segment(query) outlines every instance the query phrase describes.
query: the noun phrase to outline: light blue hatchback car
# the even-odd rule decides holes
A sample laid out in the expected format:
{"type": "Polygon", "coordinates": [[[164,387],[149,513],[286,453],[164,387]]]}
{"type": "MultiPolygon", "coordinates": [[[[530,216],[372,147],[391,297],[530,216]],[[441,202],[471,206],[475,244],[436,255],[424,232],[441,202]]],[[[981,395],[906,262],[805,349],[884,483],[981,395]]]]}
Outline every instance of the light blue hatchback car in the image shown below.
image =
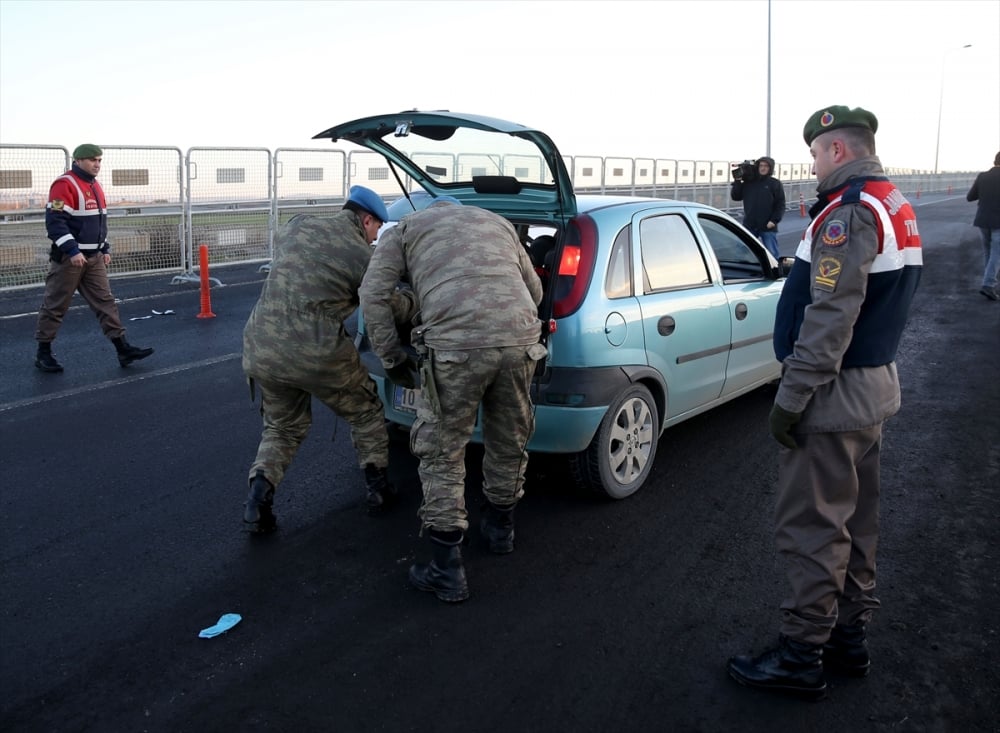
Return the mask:
{"type": "MultiPolygon", "coordinates": [[[[628,497],[643,485],[652,469],[658,440],[664,429],[777,379],[781,372],[771,344],[776,306],[787,272],[746,229],[725,213],[705,205],[654,198],[575,195],[566,166],[554,143],[542,132],[503,120],[455,113],[411,111],[366,118],[335,126],[315,136],[354,143],[383,154],[407,193],[389,209],[399,213],[422,208],[436,196],[447,195],[505,216],[517,227],[546,287],[540,313],[548,356],[535,375],[532,390],[537,425],[528,451],[568,455],[573,478],[580,486],[616,498],[628,497]]],[[[363,319],[359,319],[358,350],[377,385],[390,422],[413,424],[417,394],[389,381],[365,337],[363,319]]]]}

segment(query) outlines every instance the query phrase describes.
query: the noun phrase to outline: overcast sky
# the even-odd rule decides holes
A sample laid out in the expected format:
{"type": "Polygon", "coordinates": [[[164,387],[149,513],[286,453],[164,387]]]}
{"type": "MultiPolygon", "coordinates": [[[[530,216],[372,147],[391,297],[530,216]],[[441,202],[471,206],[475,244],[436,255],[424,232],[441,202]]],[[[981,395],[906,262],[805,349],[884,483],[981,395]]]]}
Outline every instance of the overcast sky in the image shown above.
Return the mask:
{"type": "Polygon", "coordinates": [[[118,1],[0,0],[0,143],[74,145],[86,141],[109,145],[329,147],[310,137],[336,123],[369,115],[415,108],[468,112],[509,119],[547,132],[564,154],[735,161],[765,155],[768,139],[768,10],[771,16],[771,96],[770,153],[780,163],[808,162],[809,154],[800,134],[806,118],[819,107],[835,104],[866,107],[879,117],[878,152],[886,166],[933,170],[941,111],[939,165],[943,171],[988,169],[1000,146],[1000,0],[645,0],[389,1],[144,0],[118,1]]]}

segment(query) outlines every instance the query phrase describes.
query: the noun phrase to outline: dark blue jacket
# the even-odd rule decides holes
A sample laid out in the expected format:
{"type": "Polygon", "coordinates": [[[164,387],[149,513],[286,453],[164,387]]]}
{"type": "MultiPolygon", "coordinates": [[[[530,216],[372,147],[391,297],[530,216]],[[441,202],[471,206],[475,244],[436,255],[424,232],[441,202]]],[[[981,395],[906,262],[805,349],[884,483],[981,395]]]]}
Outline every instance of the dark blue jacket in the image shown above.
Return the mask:
{"type": "Polygon", "coordinates": [[[1000,229],[1000,164],[991,169],[978,175],[967,195],[967,201],[978,201],[978,207],[973,226],[989,229],[1000,229]]]}

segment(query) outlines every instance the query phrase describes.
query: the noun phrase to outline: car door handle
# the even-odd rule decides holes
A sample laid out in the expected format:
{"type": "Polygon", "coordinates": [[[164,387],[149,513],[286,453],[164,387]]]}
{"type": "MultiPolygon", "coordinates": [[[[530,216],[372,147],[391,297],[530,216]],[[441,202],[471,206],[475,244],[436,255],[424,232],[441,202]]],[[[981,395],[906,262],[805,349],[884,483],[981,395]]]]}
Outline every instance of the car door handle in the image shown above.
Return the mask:
{"type": "Polygon", "coordinates": [[[745,303],[741,303],[743,302],[737,304],[734,311],[736,319],[741,321],[747,318],[748,313],[748,309],[745,303]]]}
{"type": "Polygon", "coordinates": [[[657,323],[657,330],[660,336],[668,336],[673,333],[676,327],[676,323],[673,317],[667,316],[662,316],[657,323]]]}

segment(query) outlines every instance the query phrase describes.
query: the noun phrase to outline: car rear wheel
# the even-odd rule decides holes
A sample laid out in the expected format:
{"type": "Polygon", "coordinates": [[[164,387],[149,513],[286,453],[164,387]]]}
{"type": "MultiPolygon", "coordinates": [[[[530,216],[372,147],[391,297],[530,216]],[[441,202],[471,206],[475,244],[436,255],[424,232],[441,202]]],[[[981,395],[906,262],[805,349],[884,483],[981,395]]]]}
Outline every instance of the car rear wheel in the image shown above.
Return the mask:
{"type": "Polygon", "coordinates": [[[657,407],[649,390],[641,385],[635,384],[624,390],[610,407],[591,443],[586,450],[571,457],[570,466],[574,479],[581,487],[615,499],[623,499],[634,493],[643,485],[651,470],[655,456],[659,429],[657,407]]]}

